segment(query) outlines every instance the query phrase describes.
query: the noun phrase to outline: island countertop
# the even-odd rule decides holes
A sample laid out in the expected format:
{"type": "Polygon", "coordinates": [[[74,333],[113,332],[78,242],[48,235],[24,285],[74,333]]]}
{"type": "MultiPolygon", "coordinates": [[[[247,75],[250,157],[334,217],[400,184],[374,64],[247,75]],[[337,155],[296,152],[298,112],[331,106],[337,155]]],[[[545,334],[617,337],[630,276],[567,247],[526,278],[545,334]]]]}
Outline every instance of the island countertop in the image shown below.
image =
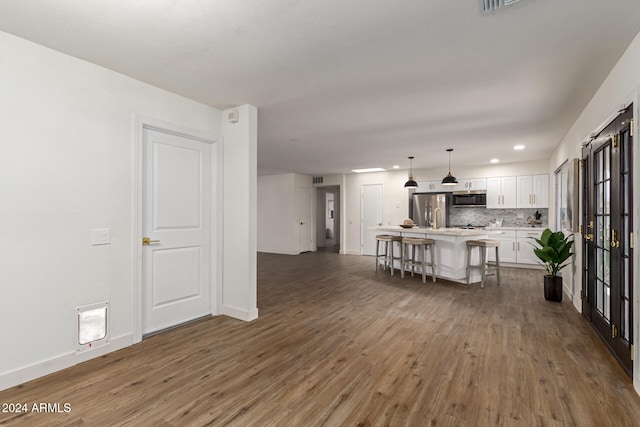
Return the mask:
{"type": "Polygon", "coordinates": [[[495,229],[473,229],[451,228],[437,228],[439,229],[432,228],[420,227],[404,228],[400,226],[389,226],[385,227],[378,227],[377,229],[381,231],[395,232],[416,234],[454,236],[479,236],[498,235],[502,234],[502,231],[495,229]]]}

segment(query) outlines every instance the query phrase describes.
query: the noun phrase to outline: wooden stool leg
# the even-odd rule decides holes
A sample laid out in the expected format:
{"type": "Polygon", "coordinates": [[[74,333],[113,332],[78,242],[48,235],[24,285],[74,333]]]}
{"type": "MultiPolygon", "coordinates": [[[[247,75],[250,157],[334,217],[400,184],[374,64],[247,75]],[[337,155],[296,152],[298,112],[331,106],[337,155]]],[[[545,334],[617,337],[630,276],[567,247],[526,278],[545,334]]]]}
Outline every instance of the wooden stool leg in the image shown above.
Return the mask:
{"type": "Polygon", "coordinates": [[[421,258],[422,258],[421,262],[422,270],[422,282],[426,284],[426,245],[420,245],[421,258]]]}
{"type": "Polygon", "coordinates": [[[495,250],[496,268],[496,272],[497,284],[499,287],[500,283],[500,269],[499,252],[499,248],[497,247],[496,246],[495,250]]]}
{"type": "Polygon", "coordinates": [[[411,245],[411,277],[413,277],[413,276],[416,271],[416,245],[411,245]]]}
{"type": "Polygon", "coordinates": [[[434,245],[429,245],[432,273],[432,282],[436,282],[435,268],[436,266],[435,249],[434,245]]]}
{"type": "Polygon", "coordinates": [[[376,244],[375,263],[375,271],[377,274],[378,269],[379,259],[379,252],[380,240],[376,240],[376,244]]]}
{"type": "Polygon", "coordinates": [[[391,274],[393,277],[393,243],[392,241],[388,243],[391,247],[391,254],[389,257],[389,267],[391,270],[391,274]]]}
{"type": "Polygon", "coordinates": [[[469,247],[468,245],[467,250],[467,256],[466,279],[468,285],[470,282],[471,262],[471,254],[473,247],[469,247]]]}
{"type": "Polygon", "coordinates": [[[401,278],[404,278],[405,255],[406,248],[406,244],[402,242],[400,243],[401,249],[401,263],[400,268],[401,278]]]}
{"type": "Polygon", "coordinates": [[[484,288],[484,286],[486,278],[487,270],[486,259],[487,249],[482,247],[480,249],[480,256],[481,278],[481,288],[484,288]]]}

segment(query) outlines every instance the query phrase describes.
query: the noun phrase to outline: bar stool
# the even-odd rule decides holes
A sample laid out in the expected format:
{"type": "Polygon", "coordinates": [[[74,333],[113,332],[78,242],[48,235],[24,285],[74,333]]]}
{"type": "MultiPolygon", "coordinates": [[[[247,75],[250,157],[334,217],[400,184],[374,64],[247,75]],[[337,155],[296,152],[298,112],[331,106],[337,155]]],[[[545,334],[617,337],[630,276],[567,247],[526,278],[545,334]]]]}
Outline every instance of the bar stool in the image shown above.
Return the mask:
{"type": "Polygon", "coordinates": [[[500,283],[499,242],[495,240],[483,239],[477,240],[470,240],[466,242],[467,248],[467,259],[466,276],[467,284],[469,284],[472,269],[481,269],[481,288],[483,288],[486,280],[486,276],[494,274],[494,273],[488,273],[489,266],[487,262],[487,252],[488,248],[495,248],[495,260],[496,258],[495,273],[498,286],[500,283]],[[471,264],[472,249],[478,248],[480,261],[479,264],[471,264]]]}
{"type": "Polygon", "coordinates": [[[423,238],[404,237],[402,240],[401,263],[401,277],[404,278],[405,266],[411,266],[411,276],[414,277],[415,266],[421,266],[422,270],[422,279],[423,283],[426,283],[426,267],[430,265],[433,282],[436,282],[435,269],[435,264],[436,266],[434,247],[435,242],[433,239],[423,238]],[[421,257],[420,263],[416,257],[416,248],[420,249],[421,257]],[[411,258],[407,259],[406,255],[408,251],[406,247],[411,246],[411,258]],[[430,262],[427,262],[427,252],[430,252],[430,262]]]}
{"type": "Polygon", "coordinates": [[[394,260],[399,260],[402,258],[399,256],[394,256],[394,241],[399,243],[403,240],[401,236],[387,235],[376,235],[376,240],[375,271],[378,271],[379,260],[382,259],[384,262],[384,270],[386,270],[388,264],[391,271],[391,276],[395,275],[394,274],[394,269],[393,264],[394,260]],[[384,244],[384,253],[380,255],[380,244],[384,244]]]}

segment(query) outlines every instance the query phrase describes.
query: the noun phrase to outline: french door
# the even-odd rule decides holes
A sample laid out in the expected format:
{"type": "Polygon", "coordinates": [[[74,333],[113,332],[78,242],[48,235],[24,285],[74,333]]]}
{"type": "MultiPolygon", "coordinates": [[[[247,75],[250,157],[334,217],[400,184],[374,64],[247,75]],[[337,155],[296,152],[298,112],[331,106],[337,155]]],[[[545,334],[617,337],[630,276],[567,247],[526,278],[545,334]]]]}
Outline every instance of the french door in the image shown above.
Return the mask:
{"type": "Polygon", "coordinates": [[[582,150],[583,166],[582,172],[583,184],[582,223],[584,228],[583,237],[583,314],[590,322],[628,373],[632,371],[633,317],[632,308],[633,259],[632,188],[632,106],[629,106],[594,139],[582,150]]]}

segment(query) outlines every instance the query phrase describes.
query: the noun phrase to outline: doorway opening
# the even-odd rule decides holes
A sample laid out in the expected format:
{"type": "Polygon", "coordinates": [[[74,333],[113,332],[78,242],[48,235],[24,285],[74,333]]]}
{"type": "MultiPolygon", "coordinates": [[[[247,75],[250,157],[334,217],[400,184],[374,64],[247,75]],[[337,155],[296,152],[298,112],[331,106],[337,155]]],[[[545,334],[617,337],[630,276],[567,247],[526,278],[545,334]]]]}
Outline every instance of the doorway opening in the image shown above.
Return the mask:
{"type": "Polygon", "coordinates": [[[316,222],[317,250],[320,251],[339,253],[340,249],[340,186],[328,186],[326,187],[318,187],[316,193],[316,222]]]}

